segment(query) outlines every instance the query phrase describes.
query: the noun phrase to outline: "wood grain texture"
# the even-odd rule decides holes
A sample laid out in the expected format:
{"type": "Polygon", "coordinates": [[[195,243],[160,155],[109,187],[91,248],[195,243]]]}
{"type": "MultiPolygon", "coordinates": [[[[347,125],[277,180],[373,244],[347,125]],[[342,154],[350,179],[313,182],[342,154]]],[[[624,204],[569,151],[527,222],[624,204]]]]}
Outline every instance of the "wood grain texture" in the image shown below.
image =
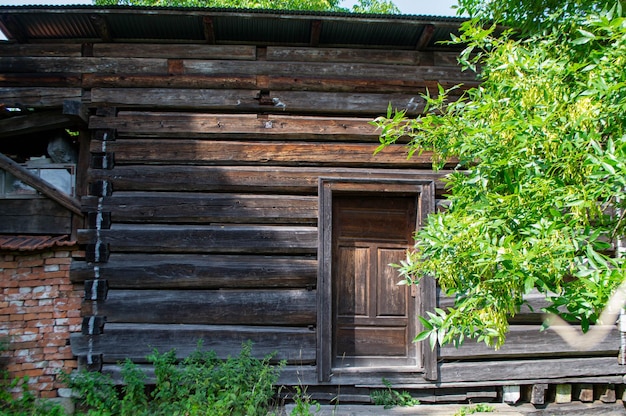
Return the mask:
{"type": "MultiPolygon", "coordinates": [[[[113,323],[159,324],[248,325],[307,326],[315,325],[316,291],[303,289],[263,290],[110,290],[106,300],[97,303],[98,314],[106,317],[107,324],[113,323]]],[[[82,313],[86,316],[91,316],[96,304],[89,301],[83,304],[82,313]]]]}
{"type": "Polygon", "coordinates": [[[82,201],[83,211],[95,212],[98,208],[105,212],[110,212],[114,223],[194,223],[198,224],[221,223],[246,223],[317,224],[317,197],[307,196],[261,195],[220,193],[210,194],[186,193],[151,193],[145,192],[117,193],[113,196],[106,197],[101,200],[95,197],[85,197],[82,201]]]}
{"type": "MultiPolygon", "coordinates": [[[[107,152],[115,152],[115,164],[171,164],[224,165],[253,164],[268,166],[276,165],[291,166],[309,166],[322,165],[326,166],[383,167],[405,167],[410,168],[432,166],[432,153],[425,152],[410,159],[407,158],[407,149],[402,145],[391,145],[375,154],[379,144],[307,142],[295,143],[291,142],[201,141],[181,139],[177,140],[155,139],[131,139],[123,141],[119,140],[106,145],[107,152]]],[[[102,148],[102,143],[92,140],[91,147],[92,151],[98,153],[102,148]]]]}
{"type": "Polygon", "coordinates": [[[526,357],[556,357],[613,355],[617,356],[619,344],[619,331],[614,325],[609,335],[591,350],[585,351],[580,351],[570,346],[556,333],[552,330],[541,331],[541,325],[514,325],[511,326],[504,345],[498,351],[486,346],[482,343],[477,343],[472,340],[467,340],[465,344],[457,349],[452,346],[448,346],[440,348],[440,357],[445,360],[458,360],[495,359],[526,357]]]}
{"type": "Polygon", "coordinates": [[[252,350],[253,356],[261,359],[269,355],[273,355],[272,363],[285,360],[290,364],[309,364],[315,362],[315,333],[308,328],[265,326],[190,325],[164,324],[124,324],[108,323],[104,334],[91,338],[76,334],[70,338],[73,355],[86,355],[90,350],[92,354],[102,354],[105,363],[116,363],[122,361],[127,357],[138,363],[147,362],[146,357],[156,349],[162,353],[175,349],[177,357],[182,359],[197,350],[198,342],[202,342],[202,350],[215,352],[218,358],[225,359],[238,353],[243,343],[251,340],[253,344],[252,350]]]}
{"type": "MultiPolygon", "coordinates": [[[[98,277],[107,281],[108,285],[111,289],[208,289],[231,288],[315,288],[317,260],[311,257],[293,256],[225,255],[169,255],[119,254],[113,253],[107,263],[98,266],[98,277]]],[[[77,284],[95,278],[94,265],[83,261],[73,261],[70,273],[71,280],[77,284]]]]}
{"type": "Polygon", "coordinates": [[[9,103],[9,105],[20,105],[39,109],[54,108],[62,108],[64,100],[81,100],[82,96],[82,89],[78,88],[46,87],[2,87],[0,90],[0,102],[5,103],[9,103]]]}
{"type": "Polygon", "coordinates": [[[71,231],[71,223],[72,217],[71,212],[61,206],[52,200],[43,198],[30,198],[28,199],[2,199],[0,205],[0,233],[15,234],[69,234],[71,231]]]}
{"type": "Polygon", "coordinates": [[[275,226],[206,226],[146,225],[142,226],[114,224],[109,230],[79,230],[78,237],[79,244],[95,244],[99,237],[102,243],[110,245],[111,252],[181,253],[249,253],[262,254],[266,253],[315,254],[317,246],[317,227],[275,226]]]}
{"type": "Polygon", "coordinates": [[[115,118],[91,117],[89,127],[93,129],[106,128],[115,128],[120,137],[150,137],[213,138],[217,137],[234,139],[255,137],[280,138],[284,140],[321,139],[334,140],[341,139],[366,140],[370,141],[377,140],[380,133],[370,123],[372,118],[353,118],[319,117],[276,115],[260,116],[256,114],[223,114],[156,112],[143,112],[121,111],[115,118]]]}
{"type": "Polygon", "coordinates": [[[198,59],[213,60],[255,60],[257,55],[256,52],[256,46],[248,45],[205,45],[191,44],[185,45],[155,44],[144,43],[138,44],[126,43],[102,43],[93,45],[93,53],[95,57],[140,58],[198,59]]]}
{"type": "Polygon", "coordinates": [[[296,167],[274,166],[270,168],[259,166],[187,166],[175,165],[165,166],[138,165],[134,166],[116,166],[113,170],[90,169],[88,173],[89,181],[104,180],[109,181],[115,191],[155,191],[174,192],[178,191],[209,192],[215,191],[236,192],[309,194],[317,195],[319,177],[361,178],[370,177],[430,180],[434,181],[438,195],[444,193],[444,183],[442,179],[451,171],[445,170],[435,172],[428,169],[389,169],[330,167],[296,167]]]}

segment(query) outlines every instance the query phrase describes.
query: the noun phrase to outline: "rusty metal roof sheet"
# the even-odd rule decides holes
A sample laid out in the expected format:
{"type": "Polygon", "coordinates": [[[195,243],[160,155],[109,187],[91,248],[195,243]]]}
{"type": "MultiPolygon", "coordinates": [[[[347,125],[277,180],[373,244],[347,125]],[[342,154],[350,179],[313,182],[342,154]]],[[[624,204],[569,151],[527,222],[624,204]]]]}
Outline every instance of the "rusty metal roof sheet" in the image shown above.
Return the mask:
{"type": "Polygon", "coordinates": [[[449,48],[440,45],[439,41],[448,40],[465,19],[460,18],[410,15],[381,15],[322,12],[207,8],[178,8],[117,6],[109,7],[85,6],[0,6],[0,28],[11,40],[27,43],[58,41],[75,42],[162,42],[236,44],[247,43],[273,45],[353,46],[374,48],[389,47],[413,49],[419,44],[422,49],[449,48]],[[426,32],[430,33],[425,42],[421,35],[426,32]]]}
{"type": "Polygon", "coordinates": [[[76,241],[70,239],[68,235],[58,236],[11,235],[0,235],[0,250],[21,251],[33,251],[51,248],[54,247],[68,247],[76,245],[76,241]]]}

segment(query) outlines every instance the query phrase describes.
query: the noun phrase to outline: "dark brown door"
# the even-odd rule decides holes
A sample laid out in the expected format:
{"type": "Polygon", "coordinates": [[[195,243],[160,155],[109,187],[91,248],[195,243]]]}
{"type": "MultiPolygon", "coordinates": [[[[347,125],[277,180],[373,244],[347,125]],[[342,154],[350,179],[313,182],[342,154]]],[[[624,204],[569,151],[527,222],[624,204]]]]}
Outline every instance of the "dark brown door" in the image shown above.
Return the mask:
{"type": "Polygon", "coordinates": [[[417,196],[366,196],[354,194],[350,195],[334,195],[333,200],[333,260],[333,367],[361,366],[370,367],[394,365],[416,365],[416,350],[412,340],[415,335],[415,299],[411,296],[409,288],[397,284],[400,279],[397,270],[389,265],[399,262],[406,257],[406,251],[413,243],[413,234],[416,228],[417,196]]]}

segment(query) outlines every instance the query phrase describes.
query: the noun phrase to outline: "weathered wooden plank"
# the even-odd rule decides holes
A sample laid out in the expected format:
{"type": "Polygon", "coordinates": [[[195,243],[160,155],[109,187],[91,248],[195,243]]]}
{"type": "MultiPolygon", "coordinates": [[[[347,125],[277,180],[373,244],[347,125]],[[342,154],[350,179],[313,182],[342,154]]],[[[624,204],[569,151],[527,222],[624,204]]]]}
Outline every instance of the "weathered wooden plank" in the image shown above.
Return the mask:
{"type": "MultiPolygon", "coordinates": [[[[418,78],[414,79],[355,78],[322,76],[298,76],[293,75],[278,75],[258,76],[257,87],[272,90],[289,90],[353,92],[390,92],[422,94],[429,90],[432,97],[438,93],[437,84],[441,84],[444,88],[448,89],[461,83],[459,89],[455,91],[459,94],[471,87],[479,85],[477,81],[471,79],[465,80],[454,80],[440,79],[435,82],[418,78]]],[[[456,95],[453,91],[450,96],[451,101],[455,99],[456,95]]]]}
{"type": "Polygon", "coordinates": [[[397,50],[354,49],[346,48],[310,48],[275,46],[267,46],[266,59],[269,61],[282,61],[286,62],[293,61],[299,62],[348,63],[361,63],[370,64],[374,62],[378,64],[409,65],[429,65],[433,63],[432,52],[405,51],[397,50]]]}
{"type": "Polygon", "coordinates": [[[263,358],[273,354],[273,362],[284,360],[292,364],[307,364],[315,362],[315,332],[307,328],[296,327],[292,328],[286,327],[264,326],[253,327],[249,326],[201,325],[125,324],[107,323],[104,334],[91,338],[76,334],[70,338],[73,355],[102,354],[105,363],[116,363],[128,358],[138,363],[147,362],[146,357],[156,349],[162,353],[175,349],[177,358],[181,359],[196,351],[200,341],[203,351],[213,351],[219,359],[224,359],[236,355],[243,343],[249,341],[253,343],[252,352],[254,357],[263,358]]]}
{"type": "MultiPolygon", "coordinates": [[[[435,82],[422,79],[407,79],[403,80],[395,79],[361,78],[283,75],[225,74],[144,74],[135,73],[120,74],[85,73],[82,77],[82,87],[87,88],[138,88],[174,88],[191,89],[195,88],[210,89],[245,89],[268,90],[294,90],[340,92],[422,94],[429,90],[431,95],[437,95],[437,83],[447,89],[461,84],[459,88],[450,94],[451,100],[468,88],[478,86],[478,82],[470,79],[461,81],[440,79],[435,82]]],[[[27,79],[39,79],[27,74],[0,75],[0,86],[4,79],[20,82],[20,77],[27,79]]],[[[59,77],[55,74],[44,75],[38,74],[42,81],[50,82],[54,79],[59,83],[63,81],[64,77],[59,77]]],[[[68,75],[67,85],[79,85],[80,79],[76,81],[76,75],[68,75]]],[[[28,86],[33,84],[24,84],[28,86]]]]}
{"type": "Polygon", "coordinates": [[[0,56],[6,57],[13,56],[42,57],[56,56],[75,57],[81,57],[82,46],[78,44],[24,44],[18,43],[2,42],[0,45],[0,56]]]}
{"type": "Polygon", "coordinates": [[[276,108],[284,111],[293,112],[322,113],[333,113],[348,114],[359,113],[377,115],[382,115],[386,114],[388,106],[400,110],[406,110],[407,114],[413,115],[422,113],[425,107],[425,101],[418,93],[404,94],[395,94],[354,92],[349,93],[337,92],[289,91],[271,91],[271,98],[276,108]]]}
{"type": "MultiPolygon", "coordinates": [[[[258,91],[248,90],[202,89],[173,89],[137,88],[93,88],[91,92],[91,100],[93,104],[128,107],[173,108],[203,110],[234,110],[249,111],[258,110],[260,106],[257,99],[258,91]]],[[[271,109],[271,105],[265,107],[271,109]]]]}
{"type": "Polygon", "coordinates": [[[317,195],[319,177],[361,178],[365,177],[388,178],[415,178],[434,181],[438,194],[445,192],[442,178],[451,172],[447,170],[440,171],[407,169],[408,170],[387,169],[291,167],[273,166],[270,170],[266,167],[238,166],[212,167],[208,166],[116,166],[113,170],[90,169],[88,173],[89,181],[104,180],[109,181],[115,191],[191,191],[208,192],[212,191],[233,192],[302,193],[317,195]]]}
{"type": "Polygon", "coordinates": [[[5,170],[26,184],[32,187],[68,210],[80,216],[83,216],[79,203],[75,198],[64,193],[49,183],[22,166],[18,164],[8,157],[1,153],[0,154],[0,169],[5,170]]]}
{"type": "Polygon", "coordinates": [[[93,104],[108,105],[129,108],[139,108],[213,110],[225,110],[249,112],[292,112],[354,114],[358,113],[376,115],[385,114],[389,104],[398,109],[406,109],[409,113],[416,114],[424,109],[424,100],[417,94],[357,93],[329,92],[272,91],[265,101],[259,99],[259,92],[252,90],[149,88],[93,88],[91,92],[91,100],[93,104]]]}
{"type": "Polygon", "coordinates": [[[82,244],[94,244],[98,241],[110,245],[111,252],[191,253],[300,253],[304,254],[315,253],[317,248],[317,227],[293,226],[181,226],[172,225],[166,226],[147,225],[135,226],[114,224],[110,230],[79,230],[78,241],[82,244]]]}
{"type": "MultiPolygon", "coordinates": [[[[241,142],[152,139],[132,139],[108,143],[106,147],[108,152],[114,152],[116,164],[196,164],[215,165],[262,164],[266,166],[278,165],[289,166],[312,166],[317,165],[326,166],[413,167],[431,167],[432,152],[425,152],[408,159],[406,146],[402,145],[390,145],[374,155],[379,144],[308,142],[241,142]]],[[[102,149],[102,142],[92,140],[91,149],[97,153],[102,149]]]]}
{"type": "Polygon", "coordinates": [[[41,88],[56,87],[80,87],[82,82],[80,74],[35,74],[26,73],[22,74],[0,74],[0,86],[11,87],[30,87],[37,86],[41,88]]]}
{"type": "Polygon", "coordinates": [[[294,139],[313,138],[320,139],[326,137],[336,139],[352,138],[357,139],[372,138],[377,139],[380,133],[371,123],[371,118],[351,118],[272,115],[261,117],[255,114],[222,114],[155,112],[131,112],[121,111],[114,117],[91,117],[89,127],[93,129],[115,128],[119,137],[182,137],[193,138],[229,136],[246,137],[265,137],[274,138],[278,136],[289,140],[294,139]]]}
{"type": "Polygon", "coordinates": [[[528,357],[558,357],[604,355],[617,355],[619,347],[619,329],[612,324],[608,336],[588,351],[580,351],[566,343],[552,328],[540,332],[541,325],[511,325],[505,344],[498,350],[485,346],[484,343],[477,343],[471,340],[467,340],[464,345],[457,349],[452,346],[445,346],[440,349],[440,358],[448,360],[476,359],[528,357]]]}
{"type": "Polygon", "coordinates": [[[72,213],[52,200],[43,198],[31,198],[29,199],[4,199],[0,200],[0,229],[0,233],[17,234],[70,234],[72,213]]]}
{"type": "Polygon", "coordinates": [[[4,57],[0,62],[0,72],[9,73],[32,73],[36,72],[53,73],[108,73],[112,74],[119,73],[156,73],[167,74],[168,70],[167,59],[141,58],[105,58],[83,57],[44,57],[26,56],[24,57],[4,57]]]}
{"type": "Polygon", "coordinates": [[[62,107],[64,100],[80,100],[82,96],[82,90],[79,88],[33,87],[24,87],[6,88],[4,87],[0,89],[0,101],[9,107],[14,105],[17,106],[19,105],[29,107],[39,108],[62,107]]]}
{"type": "Polygon", "coordinates": [[[256,46],[246,45],[207,45],[187,44],[183,45],[155,44],[144,43],[138,44],[110,43],[102,43],[93,45],[93,53],[94,57],[139,58],[200,59],[211,60],[255,60],[257,55],[256,52],[256,46]]]}
{"type": "MultiPolygon", "coordinates": [[[[315,287],[317,275],[317,259],[309,257],[287,256],[221,255],[169,255],[119,254],[113,253],[106,262],[97,267],[98,278],[106,280],[110,289],[173,289],[264,288],[298,288],[315,287]]],[[[78,283],[95,278],[94,264],[74,260],[71,267],[70,276],[73,282],[78,283]]]]}
{"type": "Polygon", "coordinates": [[[230,74],[277,75],[292,76],[296,74],[300,76],[313,76],[359,78],[408,80],[412,79],[433,80],[445,80],[470,81],[476,79],[475,74],[469,74],[462,71],[460,67],[439,66],[420,66],[390,65],[374,63],[343,63],[339,62],[329,65],[325,62],[300,62],[242,61],[183,60],[184,74],[230,74]]]}
{"type": "Polygon", "coordinates": [[[40,132],[43,131],[68,128],[76,124],[76,117],[70,115],[62,114],[57,111],[47,111],[43,112],[38,112],[31,114],[0,119],[0,139],[15,136],[40,132]]]}
{"type": "MultiPolygon", "coordinates": [[[[267,290],[109,290],[106,301],[97,302],[98,314],[106,317],[106,323],[164,324],[227,325],[306,326],[315,324],[316,298],[316,291],[303,289],[267,290]]],[[[86,316],[92,315],[96,303],[89,301],[83,304],[82,313],[86,316]]]]}
{"type": "Polygon", "coordinates": [[[117,193],[113,196],[99,200],[95,197],[85,197],[82,201],[83,211],[94,211],[98,208],[111,213],[113,222],[152,223],[199,223],[203,224],[219,222],[230,223],[280,223],[285,224],[302,223],[315,224],[317,220],[317,198],[308,196],[260,195],[234,194],[207,194],[169,193],[165,196],[161,193],[117,193]]]}
{"type": "Polygon", "coordinates": [[[191,89],[195,88],[212,89],[258,89],[257,75],[218,74],[214,75],[159,74],[143,74],[139,73],[123,74],[100,74],[83,74],[82,81],[83,88],[95,88],[100,87],[107,88],[135,88],[139,87],[146,88],[182,88],[191,89]]]}
{"type": "Polygon", "coordinates": [[[481,361],[471,362],[459,362],[443,363],[439,365],[441,383],[449,383],[460,382],[469,380],[479,382],[502,380],[514,380],[553,379],[571,377],[584,377],[622,375],[626,373],[626,368],[618,365],[616,357],[591,357],[589,358],[575,358],[515,360],[491,361],[487,364],[481,361]]]}

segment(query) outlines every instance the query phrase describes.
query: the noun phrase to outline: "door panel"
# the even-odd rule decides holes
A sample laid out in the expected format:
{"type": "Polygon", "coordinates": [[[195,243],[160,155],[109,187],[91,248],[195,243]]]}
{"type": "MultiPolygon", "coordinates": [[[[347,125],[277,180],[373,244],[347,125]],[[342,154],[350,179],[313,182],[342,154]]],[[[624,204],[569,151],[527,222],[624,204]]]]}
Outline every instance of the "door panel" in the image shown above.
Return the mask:
{"type": "Polygon", "coordinates": [[[413,244],[412,236],[416,226],[417,201],[415,196],[384,196],[338,195],[333,198],[333,272],[333,366],[355,366],[408,365],[416,364],[417,360],[412,338],[415,334],[415,299],[411,297],[406,286],[396,285],[399,280],[397,271],[389,265],[403,260],[407,248],[413,244]]]}

